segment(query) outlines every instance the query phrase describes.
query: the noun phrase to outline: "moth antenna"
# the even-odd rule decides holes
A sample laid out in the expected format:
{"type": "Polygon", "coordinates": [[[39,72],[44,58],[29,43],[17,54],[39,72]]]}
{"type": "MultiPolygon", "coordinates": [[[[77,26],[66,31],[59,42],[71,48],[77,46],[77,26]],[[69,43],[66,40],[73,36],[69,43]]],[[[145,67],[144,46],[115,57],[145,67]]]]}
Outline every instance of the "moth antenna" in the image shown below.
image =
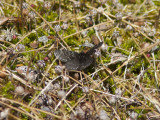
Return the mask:
{"type": "Polygon", "coordinates": [[[100,42],[100,43],[96,45],[87,52],[87,54],[91,54],[90,55],[94,53],[95,52],[97,51],[95,50],[102,46],[103,42],[100,42]]]}

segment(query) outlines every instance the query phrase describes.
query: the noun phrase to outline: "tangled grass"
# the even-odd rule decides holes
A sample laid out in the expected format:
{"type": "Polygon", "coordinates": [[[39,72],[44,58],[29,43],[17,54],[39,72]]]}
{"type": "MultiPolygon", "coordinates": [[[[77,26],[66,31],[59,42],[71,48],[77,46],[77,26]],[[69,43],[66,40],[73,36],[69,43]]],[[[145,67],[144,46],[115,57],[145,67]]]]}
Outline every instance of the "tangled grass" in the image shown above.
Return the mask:
{"type": "MultiPolygon", "coordinates": [[[[116,119],[121,120],[150,119],[158,120],[160,117],[160,63],[160,3],[158,0],[87,0],[56,0],[52,1],[34,0],[36,1],[28,0],[2,0],[0,3],[0,76],[0,120],[6,119],[27,120],[33,119],[40,120],[56,120],[60,119],[65,120],[103,120],[116,119]],[[85,52],[100,42],[104,44],[98,49],[94,53],[91,57],[94,58],[94,62],[90,66],[83,70],[79,71],[70,71],[65,68],[65,64],[56,58],[54,51],[58,49],[64,49],[77,52],[85,52]]],[[[71,60],[72,65],[75,65],[73,60],[71,60]]]]}

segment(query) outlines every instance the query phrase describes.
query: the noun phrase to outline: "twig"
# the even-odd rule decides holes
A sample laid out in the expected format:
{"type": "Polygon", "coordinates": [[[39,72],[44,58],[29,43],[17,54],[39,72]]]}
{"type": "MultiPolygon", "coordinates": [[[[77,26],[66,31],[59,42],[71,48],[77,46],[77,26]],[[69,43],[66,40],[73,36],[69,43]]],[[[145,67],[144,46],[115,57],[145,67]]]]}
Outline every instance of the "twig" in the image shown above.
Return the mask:
{"type": "Polygon", "coordinates": [[[34,97],[34,101],[33,99],[28,106],[30,106],[37,100],[40,95],[44,93],[47,88],[48,90],[48,88],[51,84],[52,82],[56,80],[60,77],[61,77],[61,75],[51,80],[47,85],[48,86],[44,86],[46,87],[42,90],[41,91],[36,97],[35,99],[34,97]]]}
{"type": "Polygon", "coordinates": [[[75,89],[78,85],[79,84],[75,84],[66,94],[59,102],[56,106],[55,108],[55,112],[65,98],[70,94],[73,89],[74,91],[74,87],[75,89]]]}
{"type": "MultiPolygon", "coordinates": [[[[128,63],[125,68],[124,77],[124,81],[126,78],[127,67],[128,63]]],[[[132,46],[130,53],[128,57],[128,59],[129,61],[133,48],[132,46]]]]}
{"type": "Polygon", "coordinates": [[[159,85],[158,83],[158,79],[156,71],[156,67],[155,60],[154,52],[152,53],[151,53],[153,58],[154,70],[156,83],[157,85],[157,89],[159,85]]]}
{"type": "MultiPolygon", "coordinates": [[[[103,92],[98,90],[90,89],[90,90],[101,93],[106,95],[111,96],[117,97],[116,95],[111,94],[106,92],[103,92]]],[[[132,99],[127,98],[123,97],[118,97],[119,98],[123,99],[124,100],[134,102],[134,100],[132,99]]]]}

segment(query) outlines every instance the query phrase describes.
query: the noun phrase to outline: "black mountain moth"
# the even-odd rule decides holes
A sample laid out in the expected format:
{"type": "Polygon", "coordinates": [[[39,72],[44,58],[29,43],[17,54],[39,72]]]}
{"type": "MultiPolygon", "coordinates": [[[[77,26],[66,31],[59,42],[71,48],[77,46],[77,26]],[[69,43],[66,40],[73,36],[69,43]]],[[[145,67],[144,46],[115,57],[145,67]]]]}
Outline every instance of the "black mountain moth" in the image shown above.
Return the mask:
{"type": "Polygon", "coordinates": [[[78,53],[73,51],[63,50],[56,50],[55,49],[54,54],[56,58],[57,59],[64,63],[65,66],[67,70],[82,70],[86,68],[91,65],[94,59],[92,56],[96,51],[96,49],[100,47],[103,43],[104,42],[100,42],[100,43],[96,45],[87,52],[86,53],[82,52],[78,53]]]}

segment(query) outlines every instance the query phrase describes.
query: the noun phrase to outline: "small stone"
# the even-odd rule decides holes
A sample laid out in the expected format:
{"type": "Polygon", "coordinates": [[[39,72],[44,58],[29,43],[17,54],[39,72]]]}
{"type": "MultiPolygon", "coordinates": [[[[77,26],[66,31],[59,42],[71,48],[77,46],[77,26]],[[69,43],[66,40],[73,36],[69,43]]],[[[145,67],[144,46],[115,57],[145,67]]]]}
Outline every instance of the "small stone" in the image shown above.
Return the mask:
{"type": "Polygon", "coordinates": [[[6,118],[8,116],[9,112],[9,108],[4,109],[1,113],[0,111],[0,120],[2,120],[6,118]]]}
{"type": "Polygon", "coordinates": [[[17,86],[15,89],[15,93],[19,95],[22,95],[24,92],[24,88],[21,86],[17,86]]]}
{"type": "Polygon", "coordinates": [[[127,25],[126,27],[126,31],[130,31],[133,30],[132,26],[131,25],[127,25]]]}
{"type": "Polygon", "coordinates": [[[99,112],[99,116],[100,120],[110,120],[110,119],[107,114],[105,110],[100,110],[99,112]]]}
{"type": "Polygon", "coordinates": [[[34,71],[30,71],[27,75],[26,73],[26,78],[27,80],[32,82],[32,83],[36,81],[37,75],[38,74],[34,71]]]}
{"type": "Polygon", "coordinates": [[[102,51],[106,51],[108,48],[107,44],[105,44],[103,43],[101,47],[102,51]]]}
{"type": "Polygon", "coordinates": [[[80,74],[76,73],[75,72],[74,77],[77,81],[79,79],[79,75],[80,74]]]}
{"type": "Polygon", "coordinates": [[[63,76],[64,81],[67,82],[69,81],[69,77],[65,76],[63,76]]]}
{"type": "Polygon", "coordinates": [[[62,90],[61,91],[57,91],[59,92],[57,93],[59,98],[61,98],[61,99],[65,97],[66,96],[66,92],[62,90]]]}

